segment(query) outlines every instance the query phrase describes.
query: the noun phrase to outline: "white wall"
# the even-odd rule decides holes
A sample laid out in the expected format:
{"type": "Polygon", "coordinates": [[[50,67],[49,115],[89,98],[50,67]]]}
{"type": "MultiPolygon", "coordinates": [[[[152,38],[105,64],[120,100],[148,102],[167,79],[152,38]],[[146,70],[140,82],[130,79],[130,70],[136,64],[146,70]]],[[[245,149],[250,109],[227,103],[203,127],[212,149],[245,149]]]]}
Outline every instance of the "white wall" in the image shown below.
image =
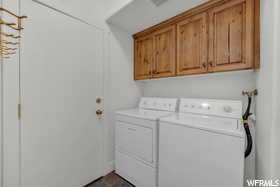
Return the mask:
{"type": "Polygon", "coordinates": [[[82,1],[72,0],[34,0],[37,1],[42,2],[48,5],[60,10],[73,16],[77,17],[77,18],[101,28],[105,28],[105,18],[107,10],[107,5],[105,0],[93,0],[95,1],[87,0],[82,1]]]}
{"type": "Polygon", "coordinates": [[[176,97],[187,97],[198,98],[221,99],[242,99],[242,90],[250,90],[255,88],[255,73],[252,71],[242,71],[238,72],[232,72],[200,75],[187,76],[175,78],[161,79],[157,80],[147,81],[144,86],[144,96],[153,96],[176,97]]]}
{"type": "Polygon", "coordinates": [[[275,31],[274,35],[275,37],[275,45],[276,43],[275,50],[275,61],[274,59],[275,65],[275,75],[275,79],[274,83],[275,87],[275,100],[276,100],[275,104],[274,121],[275,119],[272,129],[272,134],[273,132],[272,139],[272,177],[276,179],[280,179],[280,156],[279,158],[280,152],[280,135],[279,137],[280,131],[280,123],[279,125],[280,117],[280,67],[279,63],[280,59],[280,52],[279,54],[280,48],[280,35],[279,37],[280,29],[280,3],[279,1],[275,1],[275,21],[274,19],[275,31]]]}
{"type": "Polygon", "coordinates": [[[256,147],[257,155],[257,177],[261,179],[270,179],[272,174],[272,128],[274,119],[273,118],[273,108],[275,108],[275,83],[276,79],[275,74],[276,67],[275,66],[275,60],[274,56],[276,51],[275,50],[275,27],[274,23],[275,19],[275,2],[279,0],[272,0],[268,1],[262,0],[261,3],[261,67],[257,74],[257,80],[256,78],[257,86],[259,93],[257,100],[257,118],[256,133],[257,143],[256,141],[257,149],[256,147]]]}

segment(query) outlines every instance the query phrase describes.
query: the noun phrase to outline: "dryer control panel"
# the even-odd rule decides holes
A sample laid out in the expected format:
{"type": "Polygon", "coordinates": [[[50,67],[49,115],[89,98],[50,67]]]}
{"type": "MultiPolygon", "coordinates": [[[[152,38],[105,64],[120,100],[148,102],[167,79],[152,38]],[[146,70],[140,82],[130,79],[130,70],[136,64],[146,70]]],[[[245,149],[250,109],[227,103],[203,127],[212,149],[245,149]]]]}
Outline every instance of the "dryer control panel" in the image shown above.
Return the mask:
{"type": "Polygon", "coordinates": [[[177,107],[178,99],[174,98],[166,98],[148,97],[142,97],[140,102],[139,104],[139,108],[144,109],[156,110],[165,111],[175,112],[177,107]]]}
{"type": "Polygon", "coordinates": [[[242,119],[242,101],[236,100],[222,100],[202,99],[193,99],[185,98],[180,100],[179,112],[184,113],[190,113],[206,115],[211,115],[231,118],[242,119]]]}

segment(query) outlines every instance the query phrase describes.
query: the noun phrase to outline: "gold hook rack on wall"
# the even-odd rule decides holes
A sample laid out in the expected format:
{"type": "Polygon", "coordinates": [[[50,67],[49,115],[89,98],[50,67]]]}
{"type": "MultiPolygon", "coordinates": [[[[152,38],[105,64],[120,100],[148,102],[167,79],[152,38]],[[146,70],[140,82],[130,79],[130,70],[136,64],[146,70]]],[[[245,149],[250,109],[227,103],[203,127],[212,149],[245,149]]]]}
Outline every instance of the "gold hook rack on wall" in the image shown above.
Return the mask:
{"type": "Polygon", "coordinates": [[[12,17],[16,19],[16,21],[14,22],[9,22],[5,21],[2,17],[0,17],[0,59],[6,59],[11,57],[8,55],[13,55],[17,53],[15,51],[18,49],[16,48],[12,48],[6,45],[17,45],[20,43],[19,42],[15,40],[21,38],[20,33],[20,31],[24,29],[21,25],[22,21],[22,19],[26,19],[28,17],[26,16],[19,16],[12,12],[4,8],[0,7],[0,13],[2,13],[1,16],[2,16],[9,15],[9,17],[12,17]],[[12,35],[9,31],[5,32],[3,30],[4,27],[2,26],[5,26],[10,29],[14,30],[12,35]],[[19,33],[15,35],[14,32],[15,32],[19,33]],[[14,40],[15,41],[10,41],[10,39],[14,40]]]}
{"type": "Polygon", "coordinates": [[[8,26],[8,27],[18,31],[24,29],[24,28],[20,27],[22,26],[14,27],[15,26],[18,24],[14,23],[10,23],[6,22],[1,19],[0,18],[0,23],[1,25],[5,25],[8,26]]]}
{"type": "Polygon", "coordinates": [[[4,8],[0,7],[0,11],[5,12],[19,19],[24,19],[28,17],[26,16],[19,16],[4,8]]]}
{"type": "Polygon", "coordinates": [[[17,24],[15,23],[10,23],[6,22],[1,19],[0,20],[0,24],[7,25],[8,26],[12,26],[17,24]]]}
{"type": "Polygon", "coordinates": [[[20,44],[17,42],[12,42],[5,40],[0,40],[0,43],[3,44],[16,45],[20,44]]]}
{"type": "Polygon", "coordinates": [[[8,34],[2,31],[0,31],[0,35],[7,36],[5,37],[10,37],[16,39],[20,38],[20,36],[16,36],[12,34],[8,34]]]}
{"type": "Polygon", "coordinates": [[[10,48],[6,46],[0,46],[0,51],[1,49],[6,50],[16,50],[18,48],[10,48]]]}

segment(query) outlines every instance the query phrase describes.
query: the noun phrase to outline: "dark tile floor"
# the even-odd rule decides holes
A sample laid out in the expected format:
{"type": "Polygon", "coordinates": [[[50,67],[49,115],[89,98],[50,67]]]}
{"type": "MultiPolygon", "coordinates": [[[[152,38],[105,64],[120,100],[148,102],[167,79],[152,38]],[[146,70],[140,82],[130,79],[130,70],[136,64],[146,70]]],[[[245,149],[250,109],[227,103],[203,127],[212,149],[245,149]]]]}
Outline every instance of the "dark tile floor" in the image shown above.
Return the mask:
{"type": "Polygon", "coordinates": [[[111,173],[97,181],[86,187],[136,187],[134,186],[113,172],[111,173]]]}

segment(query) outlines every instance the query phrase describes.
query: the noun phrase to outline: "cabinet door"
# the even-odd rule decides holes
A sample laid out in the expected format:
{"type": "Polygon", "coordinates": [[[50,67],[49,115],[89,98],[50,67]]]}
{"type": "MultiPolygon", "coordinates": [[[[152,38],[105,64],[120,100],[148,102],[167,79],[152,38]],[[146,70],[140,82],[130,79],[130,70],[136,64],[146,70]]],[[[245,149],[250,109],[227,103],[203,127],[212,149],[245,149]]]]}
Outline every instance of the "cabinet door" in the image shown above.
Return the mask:
{"type": "Polygon", "coordinates": [[[254,15],[253,11],[254,9],[254,0],[234,0],[218,7],[214,8],[209,12],[210,20],[209,35],[210,33],[209,40],[210,44],[209,49],[209,70],[215,72],[236,70],[252,68],[253,66],[253,61],[254,29],[253,25],[254,15]]]}
{"type": "Polygon", "coordinates": [[[207,49],[208,51],[207,42],[207,13],[203,13],[188,18],[181,22],[177,23],[177,75],[183,75],[203,73],[207,71],[207,49]]]}
{"type": "Polygon", "coordinates": [[[134,76],[135,80],[139,80],[152,78],[151,77],[151,71],[152,69],[154,49],[153,48],[153,35],[149,35],[135,40],[135,47],[134,72],[134,76]]]}
{"type": "Polygon", "coordinates": [[[152,74],[153,72],[153,78],[159,78],[166,77],[175,76],[175,70],[176,56],[175,58],[176,45],[175,26],[170,26],[172,27],[165,28],[155,32],[154,35],[154,45],[155,57],[152,74]]]}

